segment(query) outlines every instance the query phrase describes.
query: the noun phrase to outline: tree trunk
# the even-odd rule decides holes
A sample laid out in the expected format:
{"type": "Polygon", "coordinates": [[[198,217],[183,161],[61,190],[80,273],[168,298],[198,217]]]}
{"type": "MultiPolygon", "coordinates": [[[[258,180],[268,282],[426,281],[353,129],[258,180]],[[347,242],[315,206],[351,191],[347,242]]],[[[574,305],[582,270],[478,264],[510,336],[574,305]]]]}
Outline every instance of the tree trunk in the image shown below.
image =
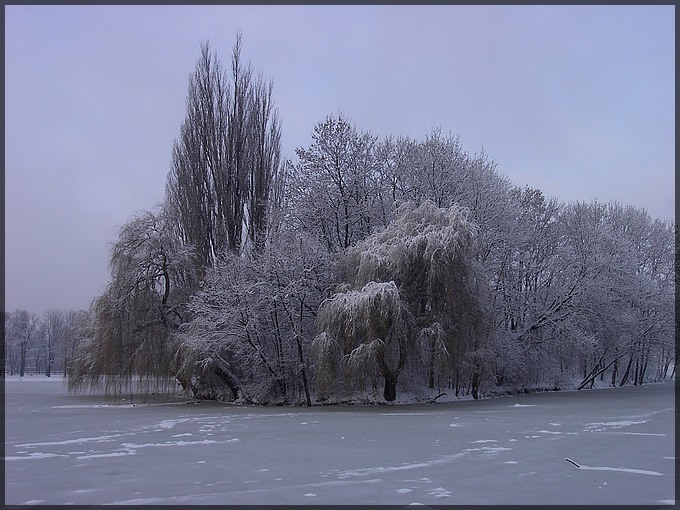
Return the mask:
{"type": "Polygon", "coordinates": [[[230,390],[232,394],[233,400],[237,400],[239,396],[239,390],[246,398],[245,392],[242,385],[236,376],[234,375],[226,364],[220,361],[217,361],[213,367],[214,372],[226,385],[230,390]]]}
{"type": "Polygon", "coordinates": [[[428,370],[428,389],[434,389],[435,383],[435,354],[433,349],[430,355],[430,358],[428,370]]]}
{"type": "Polygon", "coordinates": [[[471,393],[473,397],[475,400],[479,398],[479,394],[478,392],[480,384],[481,379],[480,375],[478,371],[474,371],[472,375],[471,388],[471,393]]]}
{"type": "Polygon", "coordinates": [[[649,358],[649,354],[648,352],[644,354],[643,359],[641,362],[641,368],[639,372],[638,381],[638,385],[640,385],[644,384],[644,379],[645,375],[648,365],[649,358]]]}
{"type": "Polygon", "coordinates": [[[632,356],[629,360],[628,364],[619,384],[619,386],[622,386],[626,384],[629,377],[631,366],[632,368],[633,359],[632,356]]]}
{"type": "Polygon", "coordinates": [[[26,366],[27,348],[25,342],[21,342],[20,361],[20,368],[19,373],[20,377],[23,377],[25,373],[26,366]]]}
{"type": "Polygon", "coordinates": [[[396,400],[396,382],[397,382],[396,378],[393,374],[389,374],[384,376],[385,382],[384,391],[383,395],[386,401],[391,402],[396,400]]]}
{"type": "Polygon", "coordinates": [[[297,339],[297,343],[299,359],[300,364],[301,368],[301,373],[305,395],[306,403],[307,406],[311,406],[311,399],[308,384],[307,376],[306,371],[301,342],[299,336],[297,339]]]}
{"type": "Polygon", "coordinates": [[[175,376],[175,378],[182,388],[185,395],[189,395],[192,393],[194,393],[191,385],[189,381],[179,376],[175,376]]]}
{"type": "Polygon", "coordinates": [[[619,358],[623,357],[623,354],[614,358],[610,363],[606,365],[600,360],[596,366],[591,372],[580,384],[577,389],[579,390],[584,389],[586,385],[590,384],[591,390],[594,385],[594,381],[598,376],[602,374],[611,366],[617,362],[619,358]],[[599,368],[597,372],[594,371],[599,368]]]}

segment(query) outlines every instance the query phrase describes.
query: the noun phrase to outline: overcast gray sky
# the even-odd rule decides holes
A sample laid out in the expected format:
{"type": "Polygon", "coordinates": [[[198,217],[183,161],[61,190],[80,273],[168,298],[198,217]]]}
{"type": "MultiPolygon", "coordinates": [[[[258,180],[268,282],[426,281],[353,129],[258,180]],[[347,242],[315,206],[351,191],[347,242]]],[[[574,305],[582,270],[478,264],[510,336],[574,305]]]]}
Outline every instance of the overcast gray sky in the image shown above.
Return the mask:
{"type": "Polygon", "coordinates": [[[283,121],[283,156],[293,158],[295,148],[309,146],[314,125],[327,115],[343,112],[358,128],[382,137],[390,134],[422,139],[434,127],[459,135],[464,149],[474,154],[483,148],[498,164],[498,170],[518,185],[527,184],[561,200],[615,200],[646,208],[653,217],[674,219],[675,161],[675,6],[14,6],[5,6],[5,174],[6,310],[21,308],[38,313],[48,308],[86,308],[108,283],[108,250],[120,227],[138,211],[151,209],[162,200],[173,144],[184,116],[187,83],[206,39],[227,64],[237,31],[243,32],[243,57],[274,82],[274,97],[283,121]]]}

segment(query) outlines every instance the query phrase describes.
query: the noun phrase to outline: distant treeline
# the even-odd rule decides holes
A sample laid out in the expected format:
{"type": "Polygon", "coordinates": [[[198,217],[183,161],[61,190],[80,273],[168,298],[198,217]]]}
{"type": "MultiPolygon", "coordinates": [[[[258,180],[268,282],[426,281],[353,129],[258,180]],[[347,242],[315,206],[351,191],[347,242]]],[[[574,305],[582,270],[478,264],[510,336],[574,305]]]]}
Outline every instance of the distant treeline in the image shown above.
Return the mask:
{"type": "Polygon", "coordinates": [[[3,374],[23,376],[29,374],[43,374],[49,377],[56,373],[64,376],[66,363],[73,357],[76,345],[80,343],[78,337],[88,316],[87,312],[81,311],[50,309],[40,315],[23,310],[4,313],[4,340],[3,361],[0,365],[3,374]]]}
{"type": "Polygon", "coordinates": [[[330,115],[314,126],[310,146],[298,149],[293,160],[281,158],[281,124],[273,99],[273,86],[242,61],[239,36],[227,70],[205,44],[189,82],[186,117],[175,142],[164,202],[155,209],[135,216],[123,226],[110,254],[111,282],[87,312],[80,313],[64,363],[72,391],[101,385],[112,394],[123,392],[135,380],[156,391],[176,380],[191,397],[266,403],[318,403],[338,401],[394,401],[403,390],[429,397],[444,392],[475,397],[525,388],[556,388],[635,384],[672,378],[677,360],[674,342],[675,224],[651,218],[644,210],[616,203],[585,202],[561,203],[532,188],[514,186],[487,155],[464,152],[458,138],[434,130],[422,140],[378,136],[359,130],[343,115],[330,115]]]}

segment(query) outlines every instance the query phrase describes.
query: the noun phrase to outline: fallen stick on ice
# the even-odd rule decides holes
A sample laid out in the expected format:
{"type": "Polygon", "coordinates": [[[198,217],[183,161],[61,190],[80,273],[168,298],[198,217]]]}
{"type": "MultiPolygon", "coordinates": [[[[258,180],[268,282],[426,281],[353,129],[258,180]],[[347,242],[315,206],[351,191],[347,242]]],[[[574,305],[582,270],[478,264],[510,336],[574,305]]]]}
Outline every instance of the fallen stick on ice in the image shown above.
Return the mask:
{"type": "Polygon", "coordinates": [[[584,470],[594,470],[615,471],[656,476],[663,476],[663,473],[661,473],[654,471],[636,469],[608,467],[604,466],[601,467],[587,466],[577,463],[569,458],[565,458],[566,461],[574,465],[576,468],[584,470]]]}

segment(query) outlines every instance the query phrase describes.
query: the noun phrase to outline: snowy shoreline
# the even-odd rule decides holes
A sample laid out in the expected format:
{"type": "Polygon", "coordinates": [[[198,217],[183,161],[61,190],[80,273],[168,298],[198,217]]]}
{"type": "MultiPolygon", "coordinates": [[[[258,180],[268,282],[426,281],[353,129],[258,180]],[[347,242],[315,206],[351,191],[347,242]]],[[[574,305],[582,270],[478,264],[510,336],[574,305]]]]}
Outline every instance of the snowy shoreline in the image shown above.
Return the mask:
{"type": "MultiPolygon", "coordinates": [[[[283,404],[264,403],[237,401],[233,402],[192,398],[186,398],[179,390],[176,394],[158,395],[154,393],[136,392],[131,394],[133,401],[137,399],[136,405],[196,404],[203,402],[223,404],[229,406],[275,408],[320,407],[348,406],[359,407],[444,404],[458,402],[491,400],[503,398],[546,393],[585,393],[602,390],[613,390],[670,383],[675,380],[665,380],[638,385],[613,386],[597,380],[593,388],[578,389],[577,383],[564,387],[541,387],[516,389],[508,388],[496,388],[475,400],[471,395],[455,396],[452,391],[430,390],[425,388],[418,392],[403,392],[398,394],[395,402],[385,402],[379,393],[365,394],[353,399],[331,399],[321,402],[313,402],[311,406],[307,406],[302,402],[283,404]]],[[[61,383],[66,389],[67,379],[61,374],[48,377],[41,374],[29,374],[22,377],[15,375],[6,376],[2,382],[42,382],[61,383]]],[[[108,403],[99,405],[130,405],[130,393],[116,397],[105,395],[103,391],[75,391],[69,395],[84,397],[101,397],[108,403]]]]}

